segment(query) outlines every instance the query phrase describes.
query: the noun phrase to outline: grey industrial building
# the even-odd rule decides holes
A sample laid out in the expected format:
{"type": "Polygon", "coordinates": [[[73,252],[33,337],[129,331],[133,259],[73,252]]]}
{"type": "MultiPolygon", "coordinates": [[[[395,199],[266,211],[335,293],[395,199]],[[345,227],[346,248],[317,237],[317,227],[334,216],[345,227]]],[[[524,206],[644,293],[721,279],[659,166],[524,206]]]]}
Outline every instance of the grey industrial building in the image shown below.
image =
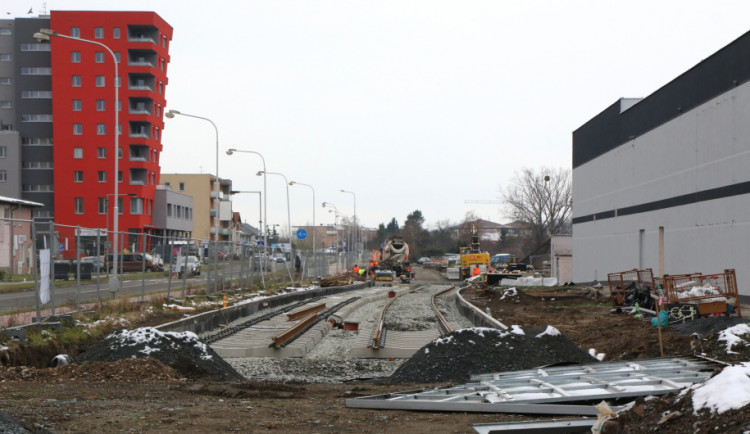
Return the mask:
{"type": "Polygon", "coordinates": [[[736,269],[739,290],[744,302],[750,295],[750,126],[750,33],[747,33],[643,99],[620,99],[573,132],[573,278],[575,282],[606,281],[608,273],[634,269],[652,268],[655,275],[691,273],[717,274],[726,269],[736,269]]]}

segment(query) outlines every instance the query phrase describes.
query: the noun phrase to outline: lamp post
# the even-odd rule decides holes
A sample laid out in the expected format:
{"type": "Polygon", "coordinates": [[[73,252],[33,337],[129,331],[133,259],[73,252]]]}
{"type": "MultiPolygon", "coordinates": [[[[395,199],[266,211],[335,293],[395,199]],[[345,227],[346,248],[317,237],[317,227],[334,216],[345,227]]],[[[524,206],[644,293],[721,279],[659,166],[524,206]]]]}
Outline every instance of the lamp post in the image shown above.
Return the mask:
{"type": "Polygon", "coordinates": [[[340,191],[343,193],[347,193],[353,195],[354,211],[353,217],[354,221],[354,244],[355,250],[357,249],[359,236],[358,235],[358,230],[356,212],[356,195],[354,192],[341,189],[340,191]]]}
{"type": "MultiPolygon", "coordinates": [[[[113,178],[114,186],[114,192],[113,194],[116,199],[119,195],[118,189],[119,177],[119,90],[118,61],[113,51],[106,45],[100,42],[62,34],[50,29],[41,29],[32,36],[40,42],[50,42],[52,36],[93,44],[101,47],[111,54],[114,65],[114,78],[113,82],[115,102],[114,103],[114,126],[113,130],[114,138],[114,174],[113,178]]],[[[115,235],[113,245],[113,261],[114,275],[110,277],[109,284],[111,292],[117,292],[120,288],[117,271],[119,249],[117,236],[115,235]]],[[[113,223],[113,230],[116,235],[119,231],[119,212],[117,200],[115,200],[113,223]]]]}
{"type": "Polygon", "coordinates": [[[286,194],[287,204],[288,226],[288,230],[290,242],[290,249],[291,247],[291,225],[290,214],[289,191],[289,183],[286,177],[282,173],[274,172],[268,172],[264,171],[258,171],[256,175],[259,176],[268,174],[281,176],[285,180],[286,194]]]}
{"type": "Polygon", "coordinates": [[[334,215],[335,219],[334,224],[334,230],[336,231],[337,245],[337,249],[338,247],[338,232],[337,223],[338,211],[335,205],[329,202],[324,202],[323,201],[322,206],[324,208],[329,207],[336,211],[334,215]]]}
{"type": "MultiPolygon", "coordinates": [[[[170,110],[164,114],[167,118],[172,119],[177,115],[199,119],[209,122],[213,126],[215,133],[215,138],[216,142],[215,147],[215,171],[216,181],[214,189],[215,195],[215,213],[214,226],[215,230],[214,239],[214,280],[217,280],[218,270],[218,246],[219,232],[220,210],[220,195],[219,160],[219,135],[217,126],[213,121],[205,117],[184,113],[177,110],[170,110]]],[[[214,282],[215,289],[218,289],[218,282],[214,282]]]]}
{"type": "MultiPolygon", "coordinates": [[[[226,151],[226,154],[231,156],[235,152],[256,154],[261,158],[263,165],[263,200],[264,204],[263,209],[264,216],[263,219],[264,225],[267,225],[267,192],[266,188],[267,184],[266,170],[266,166],[264,157],[259,152],[247,150],[240,150],[231,148],[226,151]]],[[[267,255],[267,231],[265,228],[261,228],[263,233],[264,243],[264,255],[268,256],[267,255]]]]}
{"type": "Polygon", "coordinates": [[[312,241],[313,256],[316,252],[316,239],[317,237],[315,233],[316,229],[315,222],[315,193],[314,188],[310,185],[294,181],[290,181],[288,185],[299,185],[309,187],[312,191],[312,205],[313,203],[312,209],[313,213],[312,214],[312,225],[313,227],[312,241]]]}

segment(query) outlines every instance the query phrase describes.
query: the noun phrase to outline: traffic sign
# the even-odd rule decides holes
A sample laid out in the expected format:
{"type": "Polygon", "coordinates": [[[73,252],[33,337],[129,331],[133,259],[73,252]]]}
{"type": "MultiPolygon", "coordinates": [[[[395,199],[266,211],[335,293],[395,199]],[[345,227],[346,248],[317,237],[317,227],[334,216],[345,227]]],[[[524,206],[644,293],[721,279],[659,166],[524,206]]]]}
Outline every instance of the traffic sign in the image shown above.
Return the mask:
{"type": "Polygon", "coordinates": [[[296,232],[296,235],[299,240],[303,240],[306,239],[307,235],[307,231],[305,229],[301,228],[296,232]]]}

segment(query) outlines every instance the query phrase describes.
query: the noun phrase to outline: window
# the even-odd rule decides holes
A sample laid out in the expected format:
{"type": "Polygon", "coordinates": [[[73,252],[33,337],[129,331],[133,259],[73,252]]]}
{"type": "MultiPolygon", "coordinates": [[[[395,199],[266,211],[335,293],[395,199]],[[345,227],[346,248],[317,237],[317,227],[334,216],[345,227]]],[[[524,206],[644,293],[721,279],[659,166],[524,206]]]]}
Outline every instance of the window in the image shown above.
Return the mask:
{"type": "Polygon", "coordinates": [[[80,38],[80,28],[78,27],[71,27],[70,30],[70,36],[78,38],[80,38]]]}
{"type": "Polygon", "coordinates": [[[123,214],[123,210],[124,198],[122,197],[118,197],[117,200],[118,214],[123,214]]]}
{"type": "Polygon", "coordinates": [[[12,85],[13,83],[13,81],[11,77],[0,77],[0,85],[12,85]]]}
{"type": "Polygon", "coordinates": [[[72,78],[72,86],[75,87],[80,87],[82,86],[82,82],[81,77],[80,75],[73,75],[72,78]]]}
{"type": "Polygon", "coordinates": [[[21,70],[21,75],[51,75],[51,67],[22,67],[21,70]]]}
{"type": "Polygon", "coordinates": [[[143,198],[131,198],[130,203],[130,211],[131,215],[139,215],[143,214],[143,198]]]}
{"type": "Polygon", "coordinates": [[[82,135],[83,133],[83,131],[82,124],[78,123],[74,123],[73,126],[73,134],[76,135],[82,135]]]}
{"type": "Polygon", "coordinates": [[[172,216],[172,204],[168,203],[167,206],[167,216],[170,217],[172,216]]]}
{"type": "Polygon", "coordinates": [[[96,27],[95,30],[95,39],[103,39],[104,37],[104,28],[102,27],[96,27]]]}
{"type": "Polygon", "coordinates": [[[119,159],[123,158],[123,153],[122,148],[118,148],[118,157],[119,159]]]}
{"type": "Polygon", "coordinates": [[[7,180],[7,174],[6,170],[0,170],[0,182],[6,182],[7,180]]]}
{"type": "Polygon", "coordinates": [[[81,61],[81,55],[80,51],[71,51],[71,62],[74,63],[80,63],[81,61]]]}
{"type": "Polygon", "coordinates": [[[161,60],[161,70],[164,71],[165,69],[165,60],[163,57],[161,60]]]}
{"type": "Polygon", "coordinates": [[[0,100],[0,108],[12,108],[12,102],[9,100],[0,100]]]}
{"type": "Polygon", "coordinates": [[[0,146],[0,158],[4,158],[3,159],[7,157],[7,146],[0,146]]]}
{"type": "Polygon", "coordinates": [[[21,91],[21,99],[52,99],[52,91],[21,91]]]}
{"type": "Polygon", "coordinates": [[[8,62],[12,61],[12,55],[10,54],[4,53],[0,53],[0,61],[8,61],[8,62]]]}
{"type": "Polygon", "coordinates": [[[79,147],[75,147],[74,150],[74,159],[82,159],[83,157],[83,148],[79,147]]]}
{"type": "Polygon", "coordinates": [[[49,161],[25,161],[21,163],[23,169],[53,169],[53,162],[49,161]]]}
{"type": "Polygon", "coordinates": [[[114,52],[115,58],[116,59],[116,63],[118,63],[118,65],[121,61],[120,54],[120,52],[114,52]]]}
{"type": "Polygon", "coordinates": [[[108,208],[108,202],[107,197],[102,197],[98,198],[98,213],[101,214],[107,214],[108,208]]]}
{"type": "Polygon", "coordinates": [[[184,191],[185,189],[185,184],[184,182],[180,182],[179,185],[179,191],[184,191]]]}
{"type": "Polygon", "coordinates": [[[97,135],[106,135],[106,124],[97,124],[97,135]]]}
{"type": "Polygon", "coordinates": [[[113,30],[113,39],[120,39],[120,28],[118,27],[114,27],[113,30]]]}
{"type": "Polygon", "coordinates": [[[167,46],[167,39],[166,35],[163,35],[163,41],[162,43],[164,48],[168,47],[167,46]]]}
{"type": "Polygon", "coordinates": [[[82,183],[83,181],[83,171],[74,171],[74,182],[77,183],[82,183]]]}
{"type": "Polygon", "coordinates": [[[84,212],[84,198],[82,197],[75,197],[74,200],[75,214],[83,214],[84,212]]]}
{"type": "Polygon", "coordinates": [[[97,150],[97,158],[102,159],[106,158],[106,148],[104,147],[98,147],[97,150]]]}
{"type": "Polygon", "coordinates": [[[98,51],[95,54],[95,63],[104,63],[105,59],[105,55],[104,52],[98,51]]]}
{"type": "Polygon", "coordinates": [[[96,101],[96,110],[99,111],[106,111],[106,101],[101,99],[96,101]]]}
{"type": "Polygon", "coordinates": [[[21,116],[22,122],[52,122],[52,114],[22,114],[21,116]]]}
{"type": "Polygon", "coordinates": [[[5,36],[13,35],[12,34],[12,32],[10,28],[4,27],[6,28],[0,28],[0,35],[5,36]]]}
{"type": "Polygon", "coordinates": [[[104,87],[106,81],[104,76],[96,76],[96,87],[104,87]]]}
{"type": "Polygon", "coordinates": [[[72,101],[73,107],[73,111],[82,111],[82,101],[80,100],[74,100],[72,101]]]}
{"type": "Polygon", "coordinates": [[[117,87],[121,87],[121,78],[119,75],[115,77],[115,86],[117,87]]]}
{"type": "MultiPolygon", "coordinates": [[[[121,183],[123,182],[123,173],[122,171],[118,171],[118,182],[121,183]]],[[[122,200],[122,199],[123,198],[119,199],[122,200]]],[[[121,206],[120,209],[122,209],[121,206]]]]}
{"type": "Polygon", "coordinates": [[[47,43],[24,43],[19,46],[21,51],[29,52],[36,51],[36,52],[51,51],[51,45],[47,43]]]}
{"type": "Polygon", "coordinates": [[[102,183],[107,181],[107,175],[106,177],[107,172],[105,171],[98,171],[98,176],[97,178],[98,182],[102,183]]]}

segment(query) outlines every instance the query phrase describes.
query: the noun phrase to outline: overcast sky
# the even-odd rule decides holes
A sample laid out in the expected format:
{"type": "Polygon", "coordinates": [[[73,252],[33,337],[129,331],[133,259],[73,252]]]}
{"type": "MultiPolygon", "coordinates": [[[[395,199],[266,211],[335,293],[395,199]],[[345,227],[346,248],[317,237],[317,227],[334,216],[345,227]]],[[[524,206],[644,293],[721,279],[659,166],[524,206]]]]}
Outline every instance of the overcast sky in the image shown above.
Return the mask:
{"type": "MultiPolygon", "coordinates": [[[[1,6],[7,18],[54,10],[142,10],[158,12],[174,29],[166,92],[167,108],[209,118],[219,127],[219,177],[232,179],[234,190],[263,190],[261,158],[251,154],[225,155],[226,148],[240,148],[262,153],[268,170],[314,187],[316,223],[333,223],[334,215],[321,207],[322,201],[333,203],[341,214],[352,216],[355,196],[339,192],[343,189],[355,192],[357,219],[370,228],[395,217],[401,225],[410,211],[421,210],[429,227],[440,221],[460,222],[469,211],[495,222],[508,223],[499,205],[469,203],[465,201],[496,201],[519,168],[571,167],[571,133],[620,97],[645,97],[749,30],[749,1],[562,1],[438,1],[233,1],[211,0],[150,1],[6,0],[1,6]]],[[[180,117],[168,120],[163,134],[162,173],[215,173],[215,132],[208,122],[180,117]]],[[[268,175],[268,223],[287,225],[286,187],[280,176],[268,175]]],[[[312,223],[313,204],[310,188],[290,186],[291,226],[312,223]]],[[[235,195],[234,207],[249,224],[258,224],[258,195],[235,195]]]]}

